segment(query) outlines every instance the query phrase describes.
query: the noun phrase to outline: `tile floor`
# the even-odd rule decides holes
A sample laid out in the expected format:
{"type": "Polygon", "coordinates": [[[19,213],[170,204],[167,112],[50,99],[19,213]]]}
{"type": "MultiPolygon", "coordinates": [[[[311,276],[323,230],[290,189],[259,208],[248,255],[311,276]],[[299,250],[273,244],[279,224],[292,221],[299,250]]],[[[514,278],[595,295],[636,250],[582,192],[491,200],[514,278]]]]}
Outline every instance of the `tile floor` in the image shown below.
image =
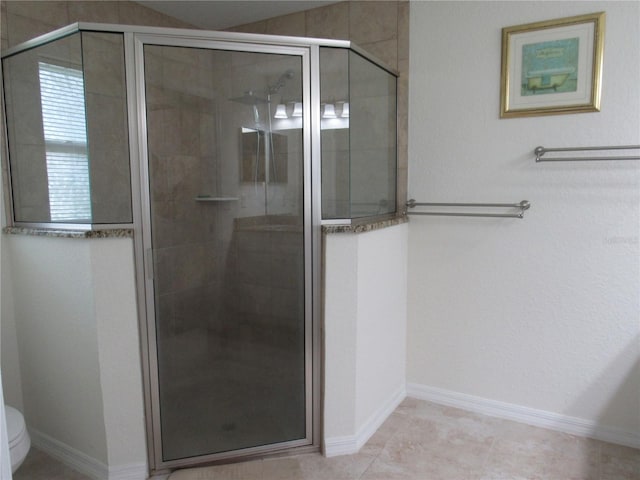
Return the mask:
{"type": "Polygon", "coordinates": [[[13,475],[13,480],[91,480],[90,478],[68,467],[47,454],[41,451],[36,448],[32,447],[29,452],[23,464],[13,475]]]}
{"type": "Polygon", "coordinates": [[[429,480],[624,480],[640,480],[640,450],[638,450],[489,417],[413,399],[406,399],[380,428],[358,454],[327,459],[319,455],[305,455],[177,471],[170,476],[170,480],[429,480]]]}
{"type": "MultiPolygon", "coordinates": [[[[406,399],[387,420],[357,455],[326,458],[319,455],[303,455],[295,457],[267,459],[241,463],[175,471],[169,480],[473,480],[640,480],[640,450],[525,425],[413,399],[406,399]]],[[[89,479],[59,464],[45,454],[33,449],[20,471],[14,476],[15,480],[87,480],[89,479]]]]}

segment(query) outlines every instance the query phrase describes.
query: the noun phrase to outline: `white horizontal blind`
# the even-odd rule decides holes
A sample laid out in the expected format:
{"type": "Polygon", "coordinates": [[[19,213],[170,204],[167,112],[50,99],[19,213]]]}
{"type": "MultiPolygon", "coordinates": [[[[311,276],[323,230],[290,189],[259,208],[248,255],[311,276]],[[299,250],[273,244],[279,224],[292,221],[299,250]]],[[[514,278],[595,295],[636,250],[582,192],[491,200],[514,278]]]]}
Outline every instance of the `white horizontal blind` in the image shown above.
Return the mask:
{"type": "Polygon", "coordinates": [[[42,114],[46,151],[50,212],[51,221],[58,222],[91,223],[91,204],[86,125],[83,75],[80,69],[39,62],[39,72],[42,114]]]}

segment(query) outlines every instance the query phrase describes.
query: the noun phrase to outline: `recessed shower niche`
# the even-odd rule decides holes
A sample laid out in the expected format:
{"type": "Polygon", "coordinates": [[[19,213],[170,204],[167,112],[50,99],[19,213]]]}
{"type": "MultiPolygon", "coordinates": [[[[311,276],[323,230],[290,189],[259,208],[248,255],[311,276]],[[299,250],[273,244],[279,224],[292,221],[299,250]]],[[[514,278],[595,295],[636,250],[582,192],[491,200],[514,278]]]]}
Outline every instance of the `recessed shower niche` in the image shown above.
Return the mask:
{"type": "Polygon", "coordinates": [[[4,52],[2,60],[8,137],[9,217],[13,226],[94,229],[128,226],[134,233],[147,418],[149,463],[153,471],[213,461],[285,451],[317,451],[320,446],[320,283],[321,225],[375,220],[396,213],[396,78],[394,72],[347,41],[80,23],[38,38],[4,52]]]}

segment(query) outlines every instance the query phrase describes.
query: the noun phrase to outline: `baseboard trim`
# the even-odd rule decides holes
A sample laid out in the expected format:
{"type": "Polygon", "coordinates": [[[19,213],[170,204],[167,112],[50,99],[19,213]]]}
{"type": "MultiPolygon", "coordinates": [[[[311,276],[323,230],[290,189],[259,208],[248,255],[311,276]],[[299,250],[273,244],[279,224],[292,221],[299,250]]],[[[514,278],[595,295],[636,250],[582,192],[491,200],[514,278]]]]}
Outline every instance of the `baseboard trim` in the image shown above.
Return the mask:
{"type": "Polygon", "coordinates": [[[46,434],[34,429],[28,429],[33,445],[63,463],[95,480],[143,480],[147,479],[147,467],[146,463],[139,463],[109,467],[100,461],[46,434]]]}
{"type": "Polygon", "coordinates": [[[407,383],[407,396],[478,413],[554,430],[574,435],[591,438],[640,449],[640,434],[598,424],[592,421],[551,412],[484,398],[414,383],[407,383]]]}
{"type": "Polygon", "coordinates": [[[353,454],[358,452],[362,447],[406,397],[407,395],[405,386],[401,386],[385,403],[381,408],[368,418],[355,435],[327,438],[324,443],[324,450],[325,456],[330,457],[353,454]]]}
{"type": "Polygon", "coordinates": [[[108,469],[107,465],[92,457],[46,434],[34,429],[28,429],[33,445],[61,462],[78,471],[96,480],[108,480],[108,469]]]}
{"type": "Polygon", "coordinates": [[[113,467],[109,467],[109,480],[146,480],[148,477],[148,469],[146,463],[135,463],[133,464],[124,465],[113,467]]]}

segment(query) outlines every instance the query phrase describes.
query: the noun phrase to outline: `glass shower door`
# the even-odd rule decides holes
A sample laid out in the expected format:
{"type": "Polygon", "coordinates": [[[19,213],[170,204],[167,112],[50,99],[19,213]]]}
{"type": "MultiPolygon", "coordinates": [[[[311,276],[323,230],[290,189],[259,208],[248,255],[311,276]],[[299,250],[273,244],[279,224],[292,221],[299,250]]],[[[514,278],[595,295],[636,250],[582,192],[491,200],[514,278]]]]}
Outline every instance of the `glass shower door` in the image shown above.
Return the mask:
{"type": "Polygon", "coordinates": [[[303,57],[299,55],[146,44],[143,48],[149,194],[148,226],[153,263],[153,279],[148,281],[148,311],[153,313],[152,329],[157,363],[150,370],[158,391],[152,392],[155,454],[161,466],[177,465],[194,456],[205,460],[312,444],[309,289],[310,249],[308,243],[309,214],[305,205],[303,117],[294,117],[292,107],[303,100],[303,57]]]}

